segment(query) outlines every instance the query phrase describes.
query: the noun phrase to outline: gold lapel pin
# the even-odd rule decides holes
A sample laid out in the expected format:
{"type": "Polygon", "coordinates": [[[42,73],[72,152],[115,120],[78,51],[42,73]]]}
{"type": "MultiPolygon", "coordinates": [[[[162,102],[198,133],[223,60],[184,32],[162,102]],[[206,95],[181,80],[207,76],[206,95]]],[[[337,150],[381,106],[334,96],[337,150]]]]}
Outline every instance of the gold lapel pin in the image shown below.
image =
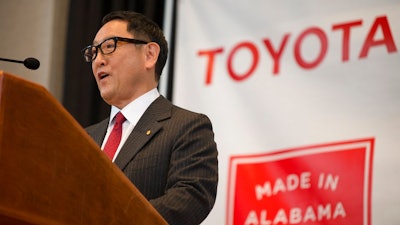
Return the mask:
{"type": "Polygon", "coordinates": [[[151,130],[148,130],[146,133],[146,135],[150,135],[151,134],[151,130]]]}

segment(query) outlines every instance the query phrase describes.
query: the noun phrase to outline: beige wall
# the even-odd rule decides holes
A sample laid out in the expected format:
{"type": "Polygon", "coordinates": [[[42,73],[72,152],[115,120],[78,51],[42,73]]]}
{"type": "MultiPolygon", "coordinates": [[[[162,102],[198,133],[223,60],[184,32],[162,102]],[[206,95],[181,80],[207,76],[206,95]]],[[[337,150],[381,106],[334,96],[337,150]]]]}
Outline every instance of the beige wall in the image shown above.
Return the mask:
{"type": "Polygon", "coordinates": [[[23,64],[13,63],[0,61],[0,70],[22,77],[33,82],[38,83],[48,89],[57,99],[61,101],[62,91],[64,55],[66,36],[68,9],[69,0],[0,0],[0,58],[9,58],[23,61],[26,57],[34,57],[40,60],[41,64],[39,70],[30,70],[25,68],[23,64]]]}

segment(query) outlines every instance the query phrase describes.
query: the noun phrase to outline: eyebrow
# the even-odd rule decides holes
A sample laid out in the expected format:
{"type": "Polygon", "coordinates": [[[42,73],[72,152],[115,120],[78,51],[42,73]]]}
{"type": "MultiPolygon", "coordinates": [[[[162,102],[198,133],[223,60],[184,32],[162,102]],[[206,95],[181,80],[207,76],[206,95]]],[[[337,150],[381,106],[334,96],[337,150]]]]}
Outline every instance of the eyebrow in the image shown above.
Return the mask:
{"type": "Polygon", "coordinates": [[[106,40],[110,38],[116,37],[116,35],[112,35],[110,36],[109,36],[105,38],[100,41],[93,40],[92,45],[99,45],[97,44],[101,43],[106,40]]]}

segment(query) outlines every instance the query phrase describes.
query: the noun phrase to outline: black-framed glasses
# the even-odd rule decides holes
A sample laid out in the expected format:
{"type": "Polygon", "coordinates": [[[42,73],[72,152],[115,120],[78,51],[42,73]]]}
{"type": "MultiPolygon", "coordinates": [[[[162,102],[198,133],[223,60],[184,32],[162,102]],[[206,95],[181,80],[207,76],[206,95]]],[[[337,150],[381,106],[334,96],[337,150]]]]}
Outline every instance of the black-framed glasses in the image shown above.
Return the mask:
{"type": "Polygon", "coordinates": [[[125,38],[121,37],[110,37],[101,42],[100,44],[96,45],[90,45],[81,50],[81,51],[86,62],[90,62],[94,61],[97,56],[98,51],[100,48],[101,53],[104,55],[110,54],[114,52],[115,51],[117,46],[117,42],[120,41],[136,44],[146,44],[149,42],[145,41],[136,39],[125,38]]]}

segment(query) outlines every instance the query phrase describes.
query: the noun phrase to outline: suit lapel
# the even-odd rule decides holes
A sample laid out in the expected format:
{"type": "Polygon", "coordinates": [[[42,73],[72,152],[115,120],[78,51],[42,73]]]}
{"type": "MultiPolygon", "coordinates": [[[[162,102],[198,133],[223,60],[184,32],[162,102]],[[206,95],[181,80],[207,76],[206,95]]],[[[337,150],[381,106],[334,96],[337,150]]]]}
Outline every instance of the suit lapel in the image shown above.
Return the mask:
{"type": "Polygon", "coordinates": [[[171,110],[172,104],[168,100],[161,96],[155,100],[149,107],[140,119],[122,147],[117,157],[114,162],[122,171],[126,166],[129,163],[148,141],[149,141],[161,130],[162,126],[159,121],[167,119],[171,117],[171,110]]]}
{"type": "Polygon", "coordinates": [[[86,129],[95,142],[100,146],[101,146],[104,139],[105,135],[107,131],[109,118],[106,119],[97,124],[87,128],[86,129]]]}

